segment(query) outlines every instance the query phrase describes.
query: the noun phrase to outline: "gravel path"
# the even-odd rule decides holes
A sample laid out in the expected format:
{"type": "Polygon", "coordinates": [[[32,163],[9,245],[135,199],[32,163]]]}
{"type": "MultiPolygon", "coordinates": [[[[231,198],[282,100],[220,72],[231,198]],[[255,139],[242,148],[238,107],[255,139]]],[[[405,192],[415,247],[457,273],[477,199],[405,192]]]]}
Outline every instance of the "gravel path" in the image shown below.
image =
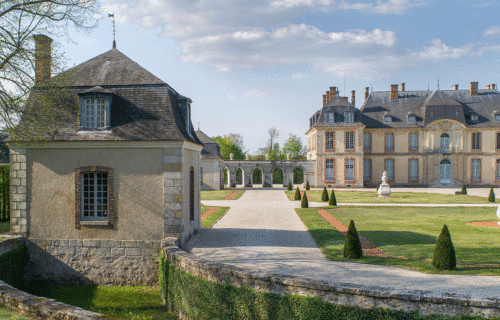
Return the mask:
{"type": "Polygon", "coordinates": [[[239,200],[225,201],[203,201],[204,205],[229,206],[229,210],[223,218],[210,229],[204,229],[187,243],[185,249],[200,257],[213,261],[230,264],[251,270],[302,276],[334,282],[387,287],[404,290],[425,290],[454,293],[470,294],[482,297],[497,297],[500,290],[500,277],[482,276],[432,275],[396,268],[373,265],[330,261],[326,259],[311,237],[295,212],[296,202],[289,201],[282,190],[247,190],[239,200]]]}

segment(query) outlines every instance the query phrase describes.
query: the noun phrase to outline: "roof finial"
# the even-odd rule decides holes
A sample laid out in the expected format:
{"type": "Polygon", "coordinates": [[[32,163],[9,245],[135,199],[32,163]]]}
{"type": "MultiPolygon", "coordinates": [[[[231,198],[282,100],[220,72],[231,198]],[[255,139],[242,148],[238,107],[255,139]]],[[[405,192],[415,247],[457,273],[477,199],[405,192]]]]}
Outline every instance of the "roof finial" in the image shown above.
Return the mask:
{"type": "Polygon", "coordinates": [[[198,130],[200,130],[200,126],[198,121],[198,130]]]}
{"type": "Polygon", "coordinates": [[[430,86],[428,82],[428,91],[430,91],[430,86]]]}
{"type": "Polygon", "coordinates": [[[113,49],[116,49],[116,45],[115,32],[115,18],[114,13],[112,14],[108,14],[108,17],[112,17],[113,19],[113,49]]]}
{"type": "Polygon", "coordinates": [[[439,78],[437,78],[437,90],[439,90],[439,78]]]}

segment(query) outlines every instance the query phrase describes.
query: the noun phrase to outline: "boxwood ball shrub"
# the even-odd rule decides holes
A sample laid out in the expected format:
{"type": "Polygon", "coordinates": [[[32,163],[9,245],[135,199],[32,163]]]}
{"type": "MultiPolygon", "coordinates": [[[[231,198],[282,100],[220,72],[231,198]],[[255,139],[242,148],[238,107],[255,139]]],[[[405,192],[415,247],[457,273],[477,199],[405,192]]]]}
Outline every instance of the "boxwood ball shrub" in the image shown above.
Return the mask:
{"type": "Polygon", "coordinates": [[[362,250],[361,245],[358,234],[356,230],[355,225],[353,220],[351,220],[349,225],[348,230],[345,236],[344,250],[343,254],[344,258],[353,259],[358,259],[362,258],[362,250]]]}
{"type": "Polygon", "coordinates": [[[330,201],[329,200],[329,198],[328,193],[326,187],[323,188],[322,196],[321,200],[324,202],[330,201]]]}
{"type": "Polygon", "coordinates": [[[490,190],[488,200],[490,202],[495,202],[495,195],[493,189],[494,188],[490,188],[490,190]]]}
{"type": "Polygon", "coordinates": [[[310,190],[310,188],[309,181],[307,181],[305,188],[305,190],[310,190]]]}
{"type": "Polygon", "coordinates": [[[308,201],[307,196],[305,190],[301,200],[301,208],[308,208],[308,201]]]}
{"type": "Polygon", "coordinates": [[[443,270],[452,270],[456,268],[456,258],[455,251],[448,228],[445,223],[437,240],[432,263],[435,268],[443,270]]]}
{"type": "Polygon", "coordinates": [[[465,184],[462,185],[461,193],[462,195],[466,195],[467,194],[467,190],[465,184]]]}
{"type": "Polygon", "coordinates": [[[301,194],[298,186],[297,185],[296,191],[294,196],[294,200],[301,200],[301,194]]]}
{"type": "Polygon", "coordinates": [[[334,189],[332,189],[329,201],[329,205],[332,206],[337,206],[336,195],[335,197],[334,189]]]}
{"type": "Polygon", "coordinates": [[[290,180],[287,187],[287,191],[291,191],[292,190],[292,186],[290,180]]]}

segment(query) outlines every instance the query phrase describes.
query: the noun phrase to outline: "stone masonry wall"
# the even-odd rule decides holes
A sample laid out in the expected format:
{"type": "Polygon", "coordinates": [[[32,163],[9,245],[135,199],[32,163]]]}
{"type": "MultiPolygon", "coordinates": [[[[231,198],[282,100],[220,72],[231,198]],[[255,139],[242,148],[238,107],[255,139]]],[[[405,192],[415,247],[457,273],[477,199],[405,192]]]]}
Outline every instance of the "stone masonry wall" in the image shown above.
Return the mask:
{"type": "Polygon", "coordinates": [[[164,202],[163,206],[164,210],[164,237],[179,237],[183,230],[182,218],[183,216],[182,199],[182,149],[178,147],[176,148],[165,148],[163,155],[163,167],[164,189],[164,202]]]}
{"type": "Polygon", "coordinates": [[[160,247],[160,241],[105,240],[75,239],[27,239],[26,243],[28,247],[29,260],[26,270],[27,280],[46,280],[66,284],[97,284],[102,286],[115,285],[149,285],[157,283],[158,265],[158,255],[160,247]]]}
{"type": "MultiPolygon", "coordinates": [[[[162,246],[162,254],[168,261],[181,270],[201,278],[223,284],[229,284],[238,287],[247,287],[255,290],[281,294],[301,295],[312,297],[318,297],[329,303],[364,308],[387,308],[395,310],[402,310],[407,312],[416,311],[423,315],[432,314],[455,315],[480,315],[487,318],[500,316],[500,298],[492,297],[485,297],[429,291],[407,290],[400,290],[383,287],[367,286],[344,283],[338,283],[315,280],[303,277],[278,274],[261,273],[257,271],[252,271],[216,262],[212,262],[199,258],[180,249],[176,244],[176,238],[163,239],[162,246]]],[[[179,314],[181,319],[186,319],[183,315],[179,314]]]]}
{"type": "Polygon", "coordinates": [[[11,211],[11,235],[19,235],[26,236],[27,234],[26,186],[26,149],[18,148],[10,148],[10,178],[11,201],[10,205],[11,211]]]}

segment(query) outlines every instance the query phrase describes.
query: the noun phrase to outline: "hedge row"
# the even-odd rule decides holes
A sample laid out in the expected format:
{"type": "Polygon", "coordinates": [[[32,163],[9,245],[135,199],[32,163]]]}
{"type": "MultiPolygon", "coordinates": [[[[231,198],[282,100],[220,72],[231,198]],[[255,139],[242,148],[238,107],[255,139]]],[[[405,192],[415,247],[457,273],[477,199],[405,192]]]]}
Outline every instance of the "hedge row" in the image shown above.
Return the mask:
{"type": "Polygon", "coordinates": [[[237,287],[226,284],[221,284],[196,277],[178,269],[161,256],[159,270],[160,293],[166,302],[171,313],[183,313],[188,319],[282,319],[290,320],[295,319],[304,320],[308,319],[315,320],[325,319],[340,320],[368,320],[377,319],[381,320],[460,319],[485,319],[478,316],[443,316],[437,315],[421,316],[414,312],[405,312],[379,308],[366,310],[355,307],[336,305],[325,302],[320,298],[316,298],[294,295],[282,295],[255,290],[243,287],[237,287]]]}
{"type": "Polygon", "coordinates": [[[10,168],[7,164],[6,166],[0,166],[0,221],[6,221],[10,220],[10,168]]]}
{"type": "MultiPolygon", "coordinates": [[[[23,242],[19,247],[12,249],[5,253],[0,256],[0,280],[5,282],[10,285],[17,287],[21,285],[25,267],[27,263],[28,259],[27,247],[23,242]]],[[[10,241],[9,239],[4,241],[10,241]]]]}

